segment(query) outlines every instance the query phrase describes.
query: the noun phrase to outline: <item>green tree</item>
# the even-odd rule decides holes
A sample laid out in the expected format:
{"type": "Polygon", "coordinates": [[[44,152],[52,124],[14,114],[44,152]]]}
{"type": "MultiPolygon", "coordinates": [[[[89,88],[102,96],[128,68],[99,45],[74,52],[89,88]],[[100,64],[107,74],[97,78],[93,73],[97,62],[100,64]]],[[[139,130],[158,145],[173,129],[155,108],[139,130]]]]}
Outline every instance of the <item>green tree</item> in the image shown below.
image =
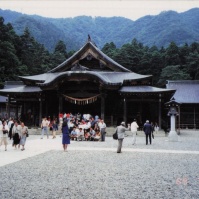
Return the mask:
{"type": "Polygon", "coordinates": [[[166,84],[166,80],[187,80],[191,79],[190,75],[187,73],[186,69],[183,69],[179,66],[181,65],[170,65],[172,66],[168,66],[161,70],[163,71],[161,72],[159,82],[158,82],[160,86],[164,86],[166,84]]]}
{"type": "Polygon", "coordinates": [[[165,66],[174,65],[178,65],[180,64],[179,51],[178,46],[173,42],[172,41],[166,50],[165,55],[165,66]]]}
{"type": "Polygon", "coordinates": [[[52,55],[51,62],[52,60],[52,63],[54,66],[55,67],[65,61],[68,57],[68,55],[66,51],[66,46],[63,41],[60,40],[60,42],[59,40],[55,47],[54,52],[52,55]]]}

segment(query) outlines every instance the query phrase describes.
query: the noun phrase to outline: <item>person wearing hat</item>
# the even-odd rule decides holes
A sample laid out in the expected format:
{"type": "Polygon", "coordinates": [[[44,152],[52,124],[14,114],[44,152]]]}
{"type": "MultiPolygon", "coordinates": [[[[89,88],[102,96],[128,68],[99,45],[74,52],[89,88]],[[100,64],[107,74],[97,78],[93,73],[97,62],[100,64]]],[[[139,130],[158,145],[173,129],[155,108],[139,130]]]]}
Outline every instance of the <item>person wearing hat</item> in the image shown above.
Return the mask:
{"type": "Polygon", "coordinates": [[[125,122],[121,122],[120,126],[119,127],[118,125],[116,130],[118,135],[118,144],[117,153],[121,153],[121,150],[124,137],[125,133],[125,131],[131,130],[130,129],[130,124],[128,124],[128,128],[125,127],[125,122]]]}
{"type": "Polygon", "coordinates": [[[135,145],[136,143],[136,138],[137,130],[139,127],[136,121],[136,119],[134,119],[134,120],[131,124],[131,130],[133,138],[133,143],[131,144],[135,145]]]}
{"type": "Polygon", "coordinates": [[[149,137],[149,141],[151,145],[151,138],[152,130],[153,132],[152,126],[149,122],[149,121],[148,119],[144,125],[143,130],[146,136],[146,145],[148,145],[148,139],[149,137]]]}

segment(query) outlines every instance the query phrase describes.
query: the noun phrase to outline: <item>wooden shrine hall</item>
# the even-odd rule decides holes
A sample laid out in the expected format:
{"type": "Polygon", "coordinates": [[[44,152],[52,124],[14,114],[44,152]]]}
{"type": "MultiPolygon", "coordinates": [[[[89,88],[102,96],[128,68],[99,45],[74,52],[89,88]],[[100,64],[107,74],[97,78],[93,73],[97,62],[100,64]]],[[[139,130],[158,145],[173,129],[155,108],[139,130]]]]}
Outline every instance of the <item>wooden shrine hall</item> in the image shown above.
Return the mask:
{"type": "Polygon", "coordinates": [[[164,113],[164,103],[168,101],[175,92],[175,89],[157,88],[152,86],[152,75],[143,75],[137,74],[124,67],[110,58],[101,51],[89,38],[83,47],[72,56],[56,67],[46,73],[32,76],[20,76],[20,81],[5,82],[4,89],[0,90],[0,95],[7,96],[8,98],[7,106],[8,110],[8,116],[10,116],[10,106],[16,106],[16,119],[19,115],[22,120],[26,120],[31,125],[39,125],[43,116],[58,117],[58,113],[70,113],[74,114],[78,113],[85,114],[97,115],[103,119],[110,126],[116,125],[122,121],[131,122],[135,117],[141,126],[148,118],[150,121],[157,122],[161,128],[162,117],[166,117],[166,113],[164,113]]]}

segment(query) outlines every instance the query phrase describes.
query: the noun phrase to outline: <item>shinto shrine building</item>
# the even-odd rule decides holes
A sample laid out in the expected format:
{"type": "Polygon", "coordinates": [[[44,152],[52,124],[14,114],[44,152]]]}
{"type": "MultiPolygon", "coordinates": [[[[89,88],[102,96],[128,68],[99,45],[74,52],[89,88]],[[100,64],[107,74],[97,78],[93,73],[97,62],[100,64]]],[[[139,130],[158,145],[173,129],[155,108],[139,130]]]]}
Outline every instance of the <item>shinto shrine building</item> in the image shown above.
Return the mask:
{"type": "Polygon", "coordinates": [[[11,108],[15,107],[15,116],[20,115],[23,120],[35,125],[39,124],[43,116],[54,116],[58,117],[59,113],[63,112],[77,114],[75,113],[98,115],[105,120],[108,125],[116,125],[123,120],[130,123],[135,117],[141,126],[147,119],[154,122],[158,122],[160,127],[163,117],[166,117],[166,113],[164,113],[164,103],[168,101],[175,92],[176,89],[152,87],[152,75],[143,75],[137,74],[124,67],[107,56],[89,39],[84,46],[72,56],[56,67],[46,73],[32,76],[19,76],[21,81],[5,82],[4,89],[0,90],[0,95],[8,97],[7,106],[8,116],[11,116],[11,108]]]}

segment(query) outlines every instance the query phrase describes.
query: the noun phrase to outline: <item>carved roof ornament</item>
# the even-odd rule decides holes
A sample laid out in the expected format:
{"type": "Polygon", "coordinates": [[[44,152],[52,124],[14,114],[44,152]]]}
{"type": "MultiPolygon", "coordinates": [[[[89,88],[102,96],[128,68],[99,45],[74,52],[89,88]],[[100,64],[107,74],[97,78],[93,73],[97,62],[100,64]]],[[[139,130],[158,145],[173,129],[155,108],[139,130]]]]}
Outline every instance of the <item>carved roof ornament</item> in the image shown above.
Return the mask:
{"type": "Polygon", "coordinates": [[[88,42],[92,41],[91,40],[91,38],[89,34],[88,35],[88,42]]]}
{"type": "Polygon", "coordinates": [[[78,63],[74,65],[71,69],[71,71],[84,71],[89,70],[87,67],[83,66],[78,63]]]}

